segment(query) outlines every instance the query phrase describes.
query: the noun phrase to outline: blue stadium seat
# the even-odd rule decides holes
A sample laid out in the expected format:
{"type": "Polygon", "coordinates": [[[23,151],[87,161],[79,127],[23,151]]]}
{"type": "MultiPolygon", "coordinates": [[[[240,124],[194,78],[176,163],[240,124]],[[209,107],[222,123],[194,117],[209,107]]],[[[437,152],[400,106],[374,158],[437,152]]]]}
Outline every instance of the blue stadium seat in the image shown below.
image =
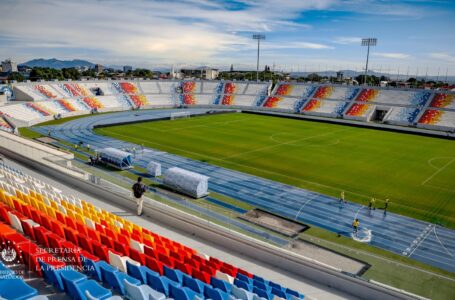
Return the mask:
{"type": "Polygon", "coordinates": [[[147,283],[147,278],[146,274],[149,273],[159,276],[159,273],[156,272],[149,269],[148,267],[144,266],[137,266],[133,264],[132,264],[128,261],[126,261],[127,271],[128,275],[129,275],[141,281],[142,285],[147,283]]]}
{"type": "Polygon", "coordinates": [[[229,300],[229,294],[219,289],[217,289],[213,288],[208,285],[205,286],[204,295],[205,295],[207,299],[218,300],[229,300]]]}
{"type": "Polygon", "coordinates": [[[43,276],[46,282],[54,286],[60,291],[64,291],[65,289],[61,275],[64,273],[66,278],[71,281],[76,282],[82,281],[87,279],[87,276],[81,273],[76,271],[72,268],[67,266],[63,268],[59,269],[55,269],[54,267],[39,260],[38,261],[41,269],[43,273],[43,276]]]}
{"type": "Polygon", "coordinates": [[[236,276],[236,278],[237,278],[242,281],[249,283],[247,284],[252,284],[253,282],[253,280],[247,276],[238,272],[236,276]]]}
{"type": "Polygon", "coordinates": [[[234,285],[232,286],[231,295],[238,299],[245,300],[253,300],[254,298],[254,294],[250,292],[238,287],[234,285]]]}
{"type": "Polygon", "coordinates": [[[147,280],[147,284],[151,286],[153,289],[166,295],[169,296],[169,286],[171,285],[179,287],[181,285],[177,283],[176,283],[164,276],[158,276],[151,273],[147,273],[146,276],[147,280]]]}
{"type": "Polygon", "coordinates": [[[37,295],[38,295],[37,290],[31,287],[27,284],[21,279],[13,279],[9,278],[11,279],[0,280],[0,297],[9,300],[23,300],[28,299],[37,295]]]}
{"type": "Polygon", "coordinates": [[[92,280],[84,280],[76,282],[71,280],[71,278],[66,278],[66,274],[62,273],[61,275],[63,282],[68,294],[75,300],[87,300],[86,293],[87,290],[93,297],[100,299],[104,299],[112,296],[112,292],[109,290],[99,285],[96,281],[92,280]]]}
{"type": "Polygon", "coordinates": [[[197,293],[200,294],[204,294],[204,291],[206,284],[198,279],[194,278],[191,277],[185,274],[184,273],[183,278],[182,285],[191,289],[197,293]]]}
{"type": "Polygon", "coordinates": [[[139,285],[142,283],[137,279],[132,277],[125,273],[120,271],[116,268],[107,264],[100,266],[102,280],[115,290],[119,292],[121,295],[125,295],[125,290],[124,281],[127,281],[135,285],[139,285]]]}
{"type": "Polygon", "coordinates": [[[283,290],[274,288],[272,287],[271,293],[274,295],[275,295],[281,298],[286,299],[288,298],[286,294],[283,290]]]}
{"type": "Polygon", "coordinates": [[[263,278],[257,275],[253,274],[253,280],[256,280],[265,284],[268,285],[269,282],[263,278]]]}
{"type": "Polygon", "coordinates": [[[304,299],[304,295],[299,293],[299,292],[296,291],[289,288],[288,287],[285,291],[287,295],[292,295],[299,298],[304,299]]]}
{"type": "Polygon", "coordinates": [[[280,290],[284,291],[284,290],[281,285],[272,281],[271,280],[268,284],[268,286],[269,286],[278,290],[280,290]]]}
{"type": "Polygon", "coordinates": [[[253,293],[254,293],[260,297],[264,298],[268,300],[272,300],[273,299],[273,295],[265,290],[255,286],[253,289],[253,293]]]}
{"type": "Polygon", "coordinates": [[[84,273],[98,281],[102,281],[100,268],[98,267],[102,264],[108,264],[104,261],[102,261],[96,262],[92,260],[81,255],[81,259],[83,266],[84,273]]]}
{"type": "Polygon", "coordinates": [[[194,300],[196,295],[197,296],[203,299],[203,296],[186,287],[178,287],[173,285],[169,285],[169,297],[174,299],[177,300],[194,300]]]}
{"type": "Polygon", "coordinates": [[[269,291],[273,288],[269,286],[268,286],[264,283],[256,280],[253,280],[253,286],[263,290],[269,291]]]}
{"type": "Polygon", "coordinates": [[[165,265],[163,265],[163,275],[175,282],[181,284],[182,284],[183,279],[183,275],[184,273],[177,269],[174,269],[170,268],[165,265]]]}
{"type": "Polygon", "coordinates": [[[137,285],[133,284],[126,280],[124,282],[125,290],[125,294],[126,298],[134,300],[163,300],[166,298],[165,294],[156,291],[149,286],[147,285],[137,285]]]}
{"type": "Polygon", "coordinates": [[[247,291],[251,291],[253,290],[253,286],[252,284],[248,284],[248,283],[237,278],[235,278],[234,283],[234,285],[241,288],[246,290],[247,291]]]}
{"type": "Polygon", "coordinates": [[[230,293],[232,288],[232,285],[229,283],[223,280],[215,278],[216,277],[211,277],[211,282],[210,280],[211,285],[215,288],[217,288],[227,293],[230,293]]]}

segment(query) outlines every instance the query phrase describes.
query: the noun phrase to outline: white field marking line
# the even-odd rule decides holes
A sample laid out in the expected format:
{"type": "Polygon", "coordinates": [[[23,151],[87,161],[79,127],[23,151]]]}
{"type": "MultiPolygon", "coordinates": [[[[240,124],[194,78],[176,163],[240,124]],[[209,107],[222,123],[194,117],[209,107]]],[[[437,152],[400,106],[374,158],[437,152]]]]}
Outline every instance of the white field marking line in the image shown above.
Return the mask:
{"type": "MultiPolygon", "coordinates": [[[[302,147],[308,146],[309,147],[325,147],[332,146],[336,145],[340,143],[340,139],[337,139],[333,142],[328,144],[322,145],[310,145],[312,144],[304,145],[306,144],[302,145],[294,144],[295,143],[288,144],[289,146],[302,147]]],[[[280,135],[287,134],[285,133],[276,133],[272,135],[268,138],[274,142],[278,143],[282,143],[282,141],[279,141],[275,139],[275,136],[280,135]]]]}
{"type": "Polygon", "coordinates": [[[315,195],[309,199],[302,205],[300,209],[296,215],[296,216],[294,220],[298,220],[297,219],[299,216],[303,208],[311,201],[319,195],[315,195]]]}
{"type": "Polygon", "coordinates": [[[446,158],[455,158],[452,156],[438,156],[430,158],[427,162],[430,166],[437,170],[440,168],[435,166],[434,166],[432,162],[437,159],[446,158]]]}
{"type": "Polygon", "coordinates": [[[440,244],[450,256],[454,259],[455,259],[455,256],[453,255],[452,254],[444,245],[439,238],[436,232],[436,226],[434,226],[433,229],[435,236],[440,244]]]}
{"type": "Polygon", "coordinates": [[[431,188],[439,190],[451,192],[455,192],[455,189],[450,189],[442,187],[436,186],[431,184],[427,184],[424,186],[431,188]]]}
{"type": "Polygon", "coordinates": [[[436,171],[424,181],[423,181],[421,185],[424,185],[438,174],[442,171],[453,162],[455,161],[455,158],[454,158],[451,160],[442,167],[440,168],[436,171]]]}
{"type": "Polygon", "coordinates": [[[412,241],[410,247],[409,247],[402,253],[406,256],[411,257],[411,256],[418,248],[429,235],[431,231],[431,227],[435,226],[431,224],[430,224],[422,231],[422,234],[412,241]],[[412,250],[408,255],[407,253],[415,244],[417,245],[412,250]],[[420,238],[420,241],[416,243],[420,238]],[[423,234],[424,234],[423,238],[422,235],[423,234]]]}
{"type": "Polygon", "coordinates": [[[253,153],[258,151],[262,151],[262,150],[274,148],[279,146],[292,144],[297,142],[306,140],[322,136],[325,136],[339,132],[346,131],[346,129],[342,129],[344,130],[339,130],[326,133],[307,137],[290,141],[262,147],[243,152],[228,156],[223,158],[223,160],[229,159],[235,157],[241,156],[245,154],[253,153]]]}
{"type": "MultiPolygon", "coordinates": [[[[174,149],[183,152],[211,159],[217,161],[223,161],[233,165],[244,167],[262,172],[280,176],[294,180],[330,189],[339,192],[344,190],[345,192],[362,197],[368,199],[372,196],[359,193],[346,189],[338,188],[331,186],[308,180],[303,179],[272,171],[242,164],[204,154],[194,152],[190,151],[184,149],[163,144],[151,141],[149,141],[146,143],[158,145],[174,149]]],[[[127,136],[122,134],[110,132],[110,134],[124,137],[142,142],[144,141],[142,140],[131,136],[127,136]]],[[[426,210],[417,208],[410,206],[398,203],[393,204],[404,207],[423,212],[426,212],[426,210]]],[[[248,175],[259,177],[258,175],[250,174],[248,175]]],[[[160,154],[168,152],[160,151],[160,154]]],[[[377,198],[377,200],[385,200],[383,199],[377,198]]],[[[233,171],[243,173],[239,171],[231,170],[233,171]]],[[[455,218],[445,217],[451,219],[455,218]]],[[[297,186],[298,189],[302,188],[297,186]]],[[[249,173],[243,172],[247,174],[249,173]]]]}

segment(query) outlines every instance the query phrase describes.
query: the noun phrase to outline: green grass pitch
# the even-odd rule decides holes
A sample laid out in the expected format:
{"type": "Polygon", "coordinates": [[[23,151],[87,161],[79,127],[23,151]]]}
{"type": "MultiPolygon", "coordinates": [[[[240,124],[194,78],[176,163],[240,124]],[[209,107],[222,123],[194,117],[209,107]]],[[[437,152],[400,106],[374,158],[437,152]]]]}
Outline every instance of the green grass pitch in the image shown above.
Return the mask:
{"type": "Polygon", "coordinates": [[[390,210],[395,212],[455,228],[455,142],[450,140],[355,127],[250,114],[234,113],[167,121],[156,121],[95,129],[98,133],[206,162],[216,165],[252,174],[337,197],[343,189],[348,200],[366,204],[372,196],[378,199],[378,207],[387,197],[391,201],[390,210]]]}

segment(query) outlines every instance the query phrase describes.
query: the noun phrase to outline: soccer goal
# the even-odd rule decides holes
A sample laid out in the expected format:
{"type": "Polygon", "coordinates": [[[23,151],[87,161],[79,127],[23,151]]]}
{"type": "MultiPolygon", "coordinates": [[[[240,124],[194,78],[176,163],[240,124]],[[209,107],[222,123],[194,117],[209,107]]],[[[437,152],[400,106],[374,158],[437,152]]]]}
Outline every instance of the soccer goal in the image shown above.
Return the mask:
{"type": "Polygon", "coordinates": [[[181,112],[176,112],[170,113],[170,120],[173,120],[181,118],[189,118],[191,114],[189,114],[191,113],[187,111],[183,111],[181,112]]]}

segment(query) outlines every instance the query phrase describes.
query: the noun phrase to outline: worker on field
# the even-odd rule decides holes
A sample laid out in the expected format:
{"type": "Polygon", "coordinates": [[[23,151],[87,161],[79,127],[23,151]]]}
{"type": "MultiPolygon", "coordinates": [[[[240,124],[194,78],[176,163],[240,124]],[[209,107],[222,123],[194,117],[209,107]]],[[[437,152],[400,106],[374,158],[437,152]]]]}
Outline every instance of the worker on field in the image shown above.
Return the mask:
{"type": "Polygon", "coordinates": [[[384,214],[386,212],[390,201],[389,201],[388,197],[385,201],[384,210],[384,214]]]}
{"type": "Polygon", "coordinates": [[[343,190],[340,194],[340,204],[344,203],[342,202],[346,203],[345,198],[345,193],[343,190]]]}
{"type": "Polygon", "coordinates": [[[375,209],[375,199],[376,198],[372,197],[369,203],[369,207],[368,205],[369,210],[374,209],[375,209]]]}
{"type": "Polygon", "coordinates": [[[352,224],[353,230],[354,235],[357,236],[358,230],[360,223],[358,219],[355,219],[352,224]]]}
{"type": "Polygon", "coordinates": [[[78,149],[78,144],[75,144],[74,147],[77,152],[78,149]]]}
{"type": "Polygon", "coordinates": [[[87,146],[86,145],[87,148],[88,153],[90,150],[90,145],[88,143],[87,146]]]}

